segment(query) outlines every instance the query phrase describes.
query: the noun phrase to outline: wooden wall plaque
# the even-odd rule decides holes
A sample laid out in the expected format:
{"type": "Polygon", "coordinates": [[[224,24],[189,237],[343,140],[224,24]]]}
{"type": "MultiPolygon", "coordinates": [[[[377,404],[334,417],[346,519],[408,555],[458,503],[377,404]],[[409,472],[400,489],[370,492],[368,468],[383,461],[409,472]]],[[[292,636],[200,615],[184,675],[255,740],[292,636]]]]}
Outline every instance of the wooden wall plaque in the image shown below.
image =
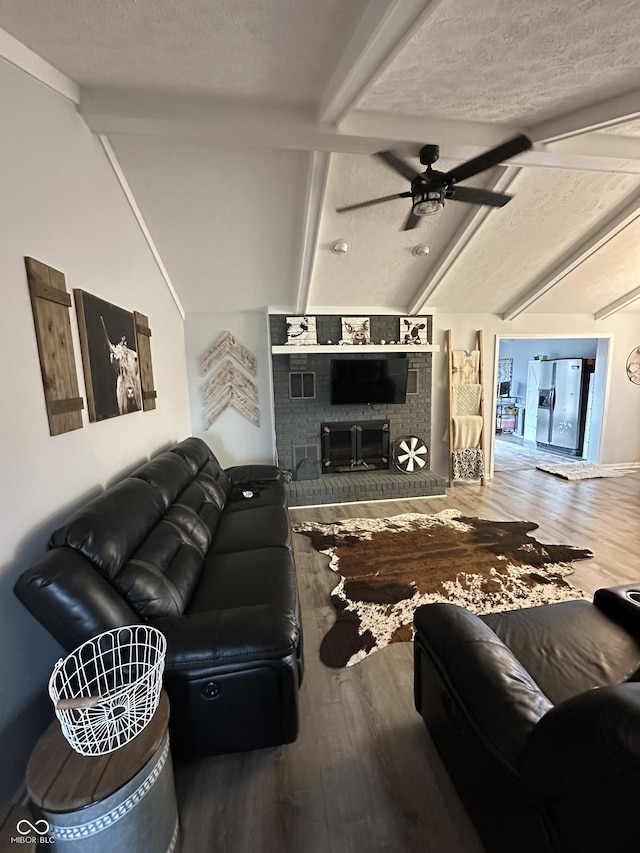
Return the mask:
{"type": "Polygon", "coordinates": [[[83,427],[82,412],[84,404],[79,392],[69,313],[71,298],[67,291],[64,274],[32,258],[25,257],[25,261],[41,369],[50,433],[56,435],[83,427]]]}
{"type": "Polygon", "coordinates": [[[151,410],[156,408],[156,399],[157,395],[154,385],[150,343],[151,331],[148,316],[134,310],[134,318],[136,334],[136,344],[141,382],[143,411],[151,410]]]}

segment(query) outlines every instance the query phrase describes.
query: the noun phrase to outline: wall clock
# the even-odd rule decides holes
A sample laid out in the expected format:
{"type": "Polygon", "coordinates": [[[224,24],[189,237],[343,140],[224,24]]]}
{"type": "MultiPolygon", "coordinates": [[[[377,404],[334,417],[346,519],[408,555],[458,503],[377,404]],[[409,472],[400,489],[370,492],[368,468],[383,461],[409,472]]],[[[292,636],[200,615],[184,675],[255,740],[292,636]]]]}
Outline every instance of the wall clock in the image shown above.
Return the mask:
{"type": "Polygon", "coordinates": [[[627,360],[626,367],[627,376],[632,383],[640,385],[640,346],[637,346],[630,354],[627,360]]]}

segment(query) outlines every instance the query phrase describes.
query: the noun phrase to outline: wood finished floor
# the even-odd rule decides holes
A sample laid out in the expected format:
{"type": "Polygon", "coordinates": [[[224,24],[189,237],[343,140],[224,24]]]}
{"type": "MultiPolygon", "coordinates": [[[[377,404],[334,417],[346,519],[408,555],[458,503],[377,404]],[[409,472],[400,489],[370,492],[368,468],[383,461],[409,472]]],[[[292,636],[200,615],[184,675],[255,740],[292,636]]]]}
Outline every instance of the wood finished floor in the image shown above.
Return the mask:
{"type": "MultiPolygon", "coordinates": [[[[308,537],[294,536],[305,633],[306,676],[300,693],[301,731],[296,743],[277,748],[189,761],[175,766],[183,851],[214,851],[218,853],[482,853],[482,848],[413,703],[412,644],[393,644],[350,669],[330,670],[318,661],[319,641],[334,620],[328,597],[333,578],[322,557],[312,551],[308,537]]],[[[640,471],[618,478],[568,482],[536,470],[500,473],[484,487],[461,483],[437,498],[290,510],[292,519],[327,521],[348,517],[377,517],[409,512],[433,513],[448,508],[491,519],[533,520],[540,526],[534,535],[542,542],[570,544],[591,549],[595,558],[577,563],[570,582],[590,596],[599,587],[640,579],[640,471]]]]}

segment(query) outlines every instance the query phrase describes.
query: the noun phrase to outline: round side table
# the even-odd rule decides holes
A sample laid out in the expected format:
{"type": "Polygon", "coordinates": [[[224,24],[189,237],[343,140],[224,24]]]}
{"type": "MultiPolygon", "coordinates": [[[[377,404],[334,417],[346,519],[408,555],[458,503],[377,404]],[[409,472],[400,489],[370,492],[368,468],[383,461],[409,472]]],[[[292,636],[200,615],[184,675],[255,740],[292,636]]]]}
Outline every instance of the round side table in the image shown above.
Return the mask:
{"type": "Polygon", "coordinates": [[[158,709],[145,729],[131,741],[112,753],[98,756],[83,756],[73,750],[63,735],[56,718],[35,746],[27,767],[27,788],[32,801],[49,825],[49,834],[55,841],[55,849],[61,853],[130,853],[171,853],[177,849],[179,828],[168,733],[169,701],[163,690],[158,709]]]}

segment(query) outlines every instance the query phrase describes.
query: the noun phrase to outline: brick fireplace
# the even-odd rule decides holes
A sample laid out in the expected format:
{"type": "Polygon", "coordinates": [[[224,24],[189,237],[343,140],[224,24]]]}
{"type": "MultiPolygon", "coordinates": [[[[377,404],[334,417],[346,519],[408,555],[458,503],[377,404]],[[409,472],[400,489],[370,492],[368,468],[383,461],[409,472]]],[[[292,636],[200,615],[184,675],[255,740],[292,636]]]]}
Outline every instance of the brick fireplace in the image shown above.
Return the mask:
{"type": "MultiPolygon", "coordinates": [[[[431,447],[432,352],[407,351],[409,371],[414,373],[415,393],[408,394],[406,403],[330,405],[331,358],[381,358],[380,353],[367,353],[367,347],[336,346],[331,354],[293,349],[285,354],[272,354],[272,366],[276,444],[279,467],[291,472],[294,481],[288,486],[290,506],[444,494],[446,480],[428,471],[408,476],[393,467],[391,456],[394,441],[402,436],[418,435],[431,447]],[[330,424],[333,437],[340,442],[339,459],[325,467],[326,451],[323,428],[330,424]],[[354,449],[354,440],[371,440],[375,428],[378,442],[371,455],[371,463],[354,449]],[[317,471],[317,478],[297,480],[297,474],[303,469],[317,471]],[[386,424],[384,454],[378,427],[381,423],[386,424]],[[359,464],[363,457],[367,465],[359,464]],[[303,388],[305,396],[298,395],[303,388]]],[[[391,315],[370,316],[373,342],[399,340],[399,318],[391,315]]],[[[341,332],[340,315],[316,315],[318,343],[338,342],[341,332]]],[[[286,315],[269,315],[272,346],[286,344],[286,315]]]]}

